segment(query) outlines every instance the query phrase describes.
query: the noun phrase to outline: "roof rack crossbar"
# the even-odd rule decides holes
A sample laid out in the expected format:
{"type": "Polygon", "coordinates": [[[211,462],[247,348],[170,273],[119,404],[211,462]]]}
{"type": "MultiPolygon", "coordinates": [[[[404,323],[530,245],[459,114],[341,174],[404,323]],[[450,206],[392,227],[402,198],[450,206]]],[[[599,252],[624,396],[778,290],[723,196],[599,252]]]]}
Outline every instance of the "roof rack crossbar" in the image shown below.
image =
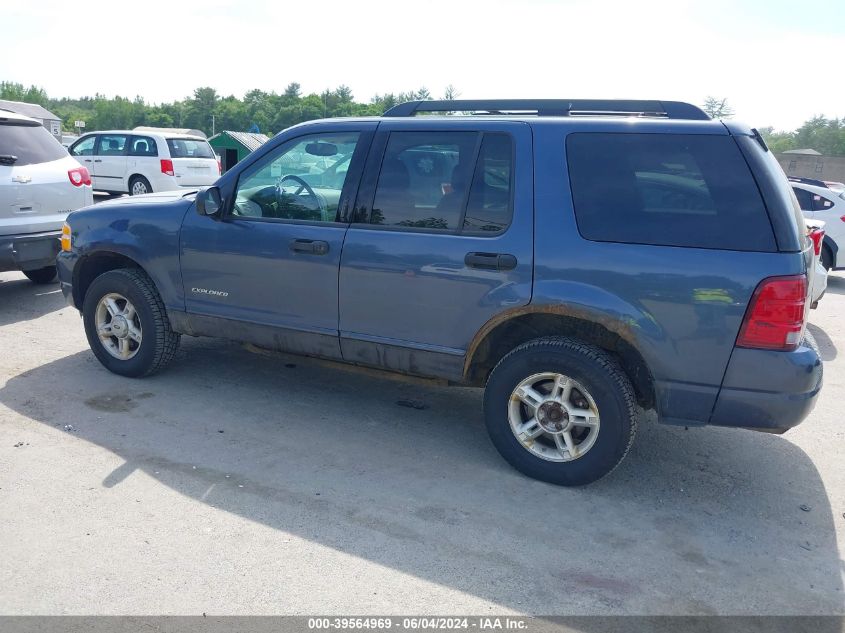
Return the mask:
{"type": "Polygon", "coordinates": [[[709,116],[698,107],[688,103],[672,101],[628,100],[538,99],[496,99],[492,100],[436,100],[410,101],[394,106],[383,114],[387,117],[411,117],[422,112],[482,112],[499,114],[505,112],[535,114],[539,116],[633,116],[696,120],[710,120],[709,116]]]}

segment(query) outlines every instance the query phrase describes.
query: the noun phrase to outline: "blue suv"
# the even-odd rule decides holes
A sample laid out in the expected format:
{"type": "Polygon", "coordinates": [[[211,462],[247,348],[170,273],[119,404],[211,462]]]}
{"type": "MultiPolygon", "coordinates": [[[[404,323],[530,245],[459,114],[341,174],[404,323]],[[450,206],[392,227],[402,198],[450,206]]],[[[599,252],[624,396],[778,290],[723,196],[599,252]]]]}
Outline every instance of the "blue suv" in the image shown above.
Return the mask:
{"type": "Polygon", "coordinates": [[[797,202],[780,167],[755,129],[713,120],[691,104],[656,101],[496,100],[409,102],[378,117],[313,121],[285,130],[204,190],[118,199],[72,213],[65,227],[58,264],[63,294],[81,312],[92,351],[108,370],[131,378],[155,373],[172,359],[181,335],[225,337],[265,347],[485,388],[484,415],[492,442],[507,461],[528,476],[563,485],[587,484],[612,471],[632,446],[640,409],[655,409],[661,423],[689,426],[722,425],[780,433],[799,423],[813,408],[822,383],[822,365],[806,326],[813,255],[797,202]]]}

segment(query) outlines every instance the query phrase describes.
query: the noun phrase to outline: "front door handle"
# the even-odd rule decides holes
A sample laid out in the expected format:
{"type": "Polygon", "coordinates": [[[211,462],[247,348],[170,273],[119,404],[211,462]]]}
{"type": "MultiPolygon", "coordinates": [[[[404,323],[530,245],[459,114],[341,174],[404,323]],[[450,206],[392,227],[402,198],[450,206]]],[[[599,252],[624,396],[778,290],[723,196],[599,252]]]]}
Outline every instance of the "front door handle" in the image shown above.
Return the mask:
{"type": "Polygon", "coordinates": [[[488,270],[505,271],[514,269],[517,265],[517,260],[515,256],[509,254],[497,253],[491,253],[471,252],[466,254],[464,261],[467,267],[488,270]]]}
{"type": "Polygon", "coordinates": [[[303,239],[295,239],[290,242],[290,248],[293,252],[304,253],[319,255],[326,255],[329,251],[329,245],[326,241],[303,239]]]}
{"type": "Polygon", "coordinates": [[[100,163],[103,161],[100,159],[95,159],[94,162],[96,163],[100,163]]]}

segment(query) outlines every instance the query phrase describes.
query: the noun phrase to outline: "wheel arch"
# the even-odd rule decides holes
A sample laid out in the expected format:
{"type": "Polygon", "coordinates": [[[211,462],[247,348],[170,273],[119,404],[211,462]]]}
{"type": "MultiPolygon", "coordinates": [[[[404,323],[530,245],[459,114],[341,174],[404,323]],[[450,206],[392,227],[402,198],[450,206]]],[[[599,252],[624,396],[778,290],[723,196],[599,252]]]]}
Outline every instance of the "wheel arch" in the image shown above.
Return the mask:
{"type": "Polygon", "coordinates": [[[510,351],[522,343],[547,336],[568,336],[596,346],[612,354],[619,362],[634,387],[638,403],[645,408],[653,408],[656,402],[654,377],[632,334],[630,326],[602,315],[592,314],[566,306],[527,306],[495,317],[482,327],[470,345],[465,358],[464,379],[470,385],[483,386],[493,368],[510,351]]]}
{"type": "Polygon", "coordinates": [[[141,270],[149,276],[155,286],[155,282],[146,270],[134,259],[124,254],[113,251],[95,251],[82,257],[80,261],[74,268],[72,287],[74,296],[74,304],[81,307],[88,289],[93,281],[100,275],[111,270],[126,268],[133,268],[141,270]]]}
{"type": "Polygon", "coordinates": [[[131,190],[134,179],[142,179],[148,183],[150,190],[150,194],[152,191],[152,187],[149,179],[144,174],[138,173],[132,173],[127,180],[127,190],[131,195],[131,190]]]}
{"type": "Polygon", "coordinates": [[[837,268],[838,262],[838,251],[839,249],[837,244],[829,235],[825,234],[822,244],[825,249],[829,252],[831,259],[832,268],[837,268]]]}

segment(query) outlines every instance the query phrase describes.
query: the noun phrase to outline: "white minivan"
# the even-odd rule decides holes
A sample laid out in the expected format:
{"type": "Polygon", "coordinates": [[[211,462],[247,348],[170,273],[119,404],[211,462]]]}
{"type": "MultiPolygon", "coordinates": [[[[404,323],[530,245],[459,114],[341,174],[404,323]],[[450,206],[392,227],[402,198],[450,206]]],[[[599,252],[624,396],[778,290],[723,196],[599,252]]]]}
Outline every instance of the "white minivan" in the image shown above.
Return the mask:
{"type": "Polygon", "coordinates": [[[69,149],[70,154],[90,171],[94,190],[135,195],[156,192],[210,186],[217,180],[221,172],[218,160],[213,150],[205,138],[176,132],[128,131],[95,131],[80,137],[69,149]]]}

